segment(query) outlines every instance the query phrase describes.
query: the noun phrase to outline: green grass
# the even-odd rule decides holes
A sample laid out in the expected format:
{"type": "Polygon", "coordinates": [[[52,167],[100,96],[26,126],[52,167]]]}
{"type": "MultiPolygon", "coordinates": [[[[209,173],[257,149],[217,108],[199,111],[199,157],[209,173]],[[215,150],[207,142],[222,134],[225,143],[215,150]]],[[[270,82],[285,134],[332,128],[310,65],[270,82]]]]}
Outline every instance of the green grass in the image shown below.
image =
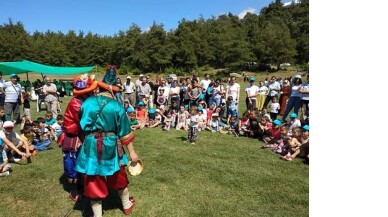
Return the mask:
{"type": "MultiPolygon", "coordinates": [[[[261,144],[258,140],[242,137],[236,138],[229,135],[215,134],[208,132],[200,132],[197,144],[193,145],[183,142],[187,136],[186,132],[173,130],[169,132],[157,128],[136,131],[135,148],[144,165],[144,171],[138,176],[134,177],[130,176],[130,192],[137,200],[135,208],[131,216],[284,216],[308,216],[309,206],[309,168],[300,158],[290,162],[280,160],[279,156],[268,150],[261,149],[261,144]]],[[[86,216],[91,214],[88,202],[73,203],[68,197],[67,187],[63,185],[64,180],[61,150],[53,143],[53,149],[41,152],[33,159],[33,163],[27,165],[25,161],[13,165],[13,173],[9,176],[0,178],[0,192],[1,200],[0,204],[1,216],[86,216]]],[[[111,192],[110,196],[103,202],[104,216],[123,216],[120,206],[120,202],[115,192],[111,192]]],[[[36,104],[32,103],[33,117],[44,116],[44,112],[36,114],[36,104]]],[[[71,97],[65,97],[63,108],[71,97]]],[[[241,100],[239,105],[245,107],[245,103],[241,100]]]]}

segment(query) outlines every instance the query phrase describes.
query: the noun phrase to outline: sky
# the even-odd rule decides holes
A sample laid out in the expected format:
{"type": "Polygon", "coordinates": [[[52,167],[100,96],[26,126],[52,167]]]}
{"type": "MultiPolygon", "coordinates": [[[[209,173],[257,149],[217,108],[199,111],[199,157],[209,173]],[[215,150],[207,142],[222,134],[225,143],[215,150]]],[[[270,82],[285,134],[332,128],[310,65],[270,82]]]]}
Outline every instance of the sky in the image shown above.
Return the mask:
{"type": "MultiPolygon", "coordinates": [[[[20,21],[24,26],[25,30],[31,34],[36,31],[41,32],[52,31],[66,33],[70,30],[77,32],[82,31],[86,33],[90,31],[94,34],[105,35],[113,35],[121,30],[125,31],[133,24],[137,24],[143,31],[147,31],[155,21],[156,24],[163,24],[166,31],[177,28],[179,21],[184,18],[187,20],[193,20],[197,19],[201,16],[206,19],[229,13],[229,12],[242,18],[247,12],[258,14],[262,8],[275,0],[169,0],[143,0],[139,1],[129,0],[47,0],[12,0],[10,1],[1,1],[0,6],[3,10],[0,13],[0,25],[7,23],[10,17],[15,22],[20,21]]],[[[284,4],[292,0],[283,0],[284,4]]]]}

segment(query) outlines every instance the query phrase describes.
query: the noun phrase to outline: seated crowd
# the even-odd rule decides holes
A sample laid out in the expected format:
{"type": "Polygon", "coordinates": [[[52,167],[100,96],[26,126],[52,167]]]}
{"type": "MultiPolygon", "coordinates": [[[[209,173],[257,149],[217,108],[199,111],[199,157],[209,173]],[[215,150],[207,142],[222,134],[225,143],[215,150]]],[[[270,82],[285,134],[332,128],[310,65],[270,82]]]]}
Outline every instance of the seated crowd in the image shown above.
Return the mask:
{"type": "MultiPolygon", "coordinates": [[[[238,114],[240,91],[240,85],[236,83],[236,77],[230,77],[226,86],[222,85],[220,78],[213,81],[209,79],[209,75],[205,73],[205,78],[200,82],[196,74],[191,78],[182,78],[179,84],[176,78],[168,77],[168,82],[159,77],[155,85],[150,82],[148,77],[140,77],[135,86],[130,80],[130,76],[127,77],[127,83],[122,84],[123,98],[121,93],[116,94],[117,100],[122,102],[133,131],[140,130],[144,128],[160,128],[166,132],[172,129],[188,131],[187,141],[194,145],[201,131],[209,131],[213,133],[219,133],[236,137],[244,136],[260,140],[264,142],[263,148],[271,149],[276,153],[281,155],[284,160],[290,161],[298,157],[305,157],[308,161],[309,149],[309,127],[308,94],[308,82],[302,84],[301,76],[297,76],[283,80],[272,77],[270,82],[266,80],[260,82],[260,86],[254,86],[255,78],[246,79],[249,83],[245,89],[246,97],[246,109],[240,118],[238,114]],[[136,103],[133,104],[132,93],[136,94],[136,103]],[[288,114],[293,108],[294,110],[286,121],[288,114]],[[281,120],[277,119],[278,114],[283,116],[281,120]],[[152,90],[156,94],[152,98],[152,90]]],[[[0,162],[0,176],[8,176],[12,168],[10,163],[26,159],[30,163],[33,157],[40,151],[50,149],[53,141],[57,142],[63,129],[64,115],[58,114],[57,107],[46,112],[45,118],[40,117],[33,121],[28,108],[24,110],[24,114],[21,119],[21,135],[14,131],[15,121],[5,121],[7,112],[0,106],[0,162]]],[[[50,87],[51,80],[46,77],[46,81],[50,87]]],[[[25,102],[29,101],[27,96],[25,102]]]]}

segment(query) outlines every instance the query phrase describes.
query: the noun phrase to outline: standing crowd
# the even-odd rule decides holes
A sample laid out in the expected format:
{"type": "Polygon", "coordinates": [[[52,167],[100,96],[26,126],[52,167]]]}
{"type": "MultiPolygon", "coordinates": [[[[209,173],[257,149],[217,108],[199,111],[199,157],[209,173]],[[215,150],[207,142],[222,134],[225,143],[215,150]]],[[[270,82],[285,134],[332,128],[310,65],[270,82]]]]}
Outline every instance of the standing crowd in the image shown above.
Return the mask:
{"type": "Polygon", "coordinates": [[[49,77],[45,78],[46,84],[41,88],[47,109],[45,118],[40,117],[33,121],[29,109],[29,103],[32,94],[28,94],[17,82],[17,74],[10,75],[10,81],[5,82],[0,77],[0,104],[3,98],[4,102],[0,107],[0,152],[0,176],[8,176],[12,170],[10,162],[16,162],[24,157],[31,163],[33,158],[39,152],[50,148],[53,140],[62,147],[64,171],[72,188],[68,196],[74,201],[80,201],[84,196],[90,199],[94,216],[102,216],[102,200],[108,196],[108,187],[117,190],[123,206],[124,215],[131,213],[136,200],[130,196],[125,166],[139,160],[132,142],[135,137],[131,131],[159,127],[166,132],[172,129],[187,131],[187,143],[196,144],[201,131],[207,131],[229,135],[236,137],[244,136],[264,141],[263,148],[268,148],[281,155],[284,160],[290,161],[299,156],[308,159],[309,153],[309,80],[303,83],[300,75],[288,78],[277,78],[273,75],[270,80],[266,79],[255,85],[256,78],[252,77],[246,79],[246,87],[241,92],[241,87],[233,75],[224,85],[221,79],[211,79],[208,73],[201,80],[196,72],[190,77],[178,79],[175,75],[170,75],[166,78],[158,76],[153,84],[149,76],[140,75],[134,83],[129,75],[124,83],[117,76],[117,68],[108,64],[103,81],[95,81],[93,76],[85,74],[74,78],[73,83],[74,96],[70,101],[63,115],[57,113],[60,111],[57,89],[49,77]],[[13,130],[15,123],[21,123],[21,136],[13,130]],[[22,118],[19,114],[19,105],[24,105],[22,118]],[[78,192],[80,184],[84,186],[83,194],[78,192]],[[238,104],[245,102],[245,108],[238,104]],[[245,97],[244,101],[239,98],[245,97]]]}

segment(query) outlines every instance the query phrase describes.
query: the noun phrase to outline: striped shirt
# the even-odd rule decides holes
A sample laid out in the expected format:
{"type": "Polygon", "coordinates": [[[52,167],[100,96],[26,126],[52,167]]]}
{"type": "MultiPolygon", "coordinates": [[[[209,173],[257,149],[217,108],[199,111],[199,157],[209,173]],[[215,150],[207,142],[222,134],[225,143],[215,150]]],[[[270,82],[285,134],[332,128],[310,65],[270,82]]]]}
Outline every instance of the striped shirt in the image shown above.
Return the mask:
{"type": "Polygon", "coordinates": [[[15,86],[11,81],[8,81],[4,83],[4,90],[6,95],[5,98],[5,102],[16,103],[18,99],[19,94],[21,94],[22,89],[21,85],[17,83],[15,86]]]}

